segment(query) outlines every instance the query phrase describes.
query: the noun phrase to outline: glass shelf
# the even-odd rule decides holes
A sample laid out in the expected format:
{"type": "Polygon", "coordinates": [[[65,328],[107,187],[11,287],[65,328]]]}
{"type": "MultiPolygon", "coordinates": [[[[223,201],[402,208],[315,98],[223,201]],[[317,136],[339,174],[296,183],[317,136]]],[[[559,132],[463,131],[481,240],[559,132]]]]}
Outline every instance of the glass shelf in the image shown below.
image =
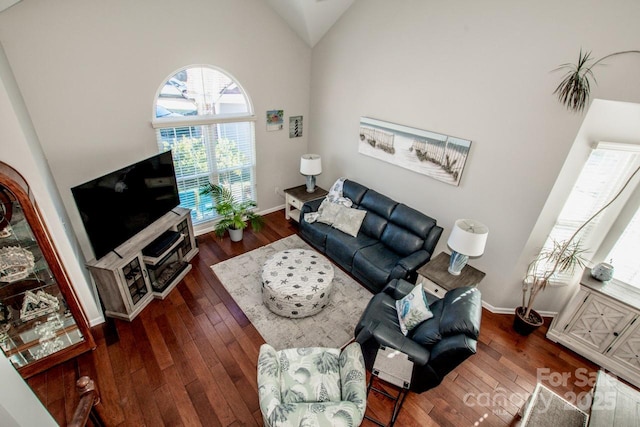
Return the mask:
{"type": "Polygon", "coordinates": [[[63,361],[95,347],[86,321],[64,271],[59,263],[59,259],[34,206],[26,183],[13,181],[3,173],[8,167],[0,161],[0,347],[6,356],[25,378],[63,361]]]}

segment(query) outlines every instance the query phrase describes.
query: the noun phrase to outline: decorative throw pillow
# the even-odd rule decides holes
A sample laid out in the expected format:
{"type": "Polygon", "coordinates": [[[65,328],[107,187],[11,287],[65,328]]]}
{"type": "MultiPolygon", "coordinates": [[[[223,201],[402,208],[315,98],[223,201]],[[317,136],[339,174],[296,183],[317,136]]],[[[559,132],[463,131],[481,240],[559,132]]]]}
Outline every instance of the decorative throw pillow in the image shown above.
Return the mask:
{"type": "Polygon", "coordinates": [[[318,210],[319,215],[316,221],[329,225],[333,225],[337,215],[341,209],[341,205],[334,203],[330,202],[329,200],[325,199],[321,204],[318,210]]]}
{"type": "Polygon", "coordinates": [[[332,226],[337,229],[354,237],[356,237],[366,214],[366,211],[358,209],[340,206],[339,212],[336,216],[332,226]]]}
{"type": "Polygon", "coordinates": [[[429,308],[427,299],[421,283],[420,283],[415,286],[411,292],[401,299],[396,301],[396,308],[401,330],[404,335],[424,321],[430,319],[433,315],[429,308]]]}

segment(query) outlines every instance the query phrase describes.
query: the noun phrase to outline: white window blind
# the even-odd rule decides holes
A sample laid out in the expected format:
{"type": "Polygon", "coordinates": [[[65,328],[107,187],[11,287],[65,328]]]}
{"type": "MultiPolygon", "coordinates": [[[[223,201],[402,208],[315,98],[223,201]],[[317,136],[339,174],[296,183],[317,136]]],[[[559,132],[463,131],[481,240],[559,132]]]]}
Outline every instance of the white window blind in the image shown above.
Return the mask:
{"type": "MultiPolygon", "coordinates": [[[[638,156],[637,152],[628,146],[621,144],[600,143],[591,153],[566,201],[564,206],[553,228],[544,245],[543,250],[548,250],[553,246],[553,242],[563,242],[569,239],[578,228],[602,207],[614,197],[637,166],[638,156]],[[629,147],[630,151],[624,148],[629,147]]],[[[583,248],[590,248],[594,232],[602,218],[601,214],[584,227],[574,241],[580,241],[583,248]]],[[[569,283],[574,277],[576,272],[567,272],[554,277],[553,282],[557,284],[569,283]]],[[[551,266],[542,266],[539,268],[548,268],[551,266]]]]}
{"type": "Polygon", "coordinates": [[[220,70],[206,67],[191,67],[177,73],[167,80],[159,89],[155,105],[155,117],[152,123],[155,129],[159,151],[172,150],[181,203],[183,207],[191,208],[194,224],[214,219],[216,215],[211,197],[200,193],[201,188],[208,183],[220,184],[230,188],[238,200],[255,200],[255,120],[248,97],[236,82],[220,70]]]}
{"type": "Polygon", "coordinates": [[[635,214],[616,243],[606,259],[614,265],[614,278],[630,285],[640,288],[640,263],[638,259],[640,252],[640,208],[635,214]]]}

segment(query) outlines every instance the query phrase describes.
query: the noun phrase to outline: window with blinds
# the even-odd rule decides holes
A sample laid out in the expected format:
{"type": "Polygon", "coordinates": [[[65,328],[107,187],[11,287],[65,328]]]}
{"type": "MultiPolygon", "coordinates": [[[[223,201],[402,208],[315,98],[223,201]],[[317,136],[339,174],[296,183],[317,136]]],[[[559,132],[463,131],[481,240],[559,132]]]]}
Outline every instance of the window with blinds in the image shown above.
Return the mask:
{"type": "MultiPolygon", "coordinates": [[[[591,153],[564,205],[558,218],[543,247],[542,251],[549,251],[553,246],[554,242],[563,242],[569,239],[579,227],[615,196],[638,165],[638,150],[625,144],[599,143],[591,153]]],[[[593,249],[595,231],[603,218],[601,213],[581,230],[579,235],[575,237],[574,242],[579,242],[582,248],[593,249]]],[[[555,276],[551,282],[555,284],[566,284],[571,282],[578,272],[566,272],[555,276]]],[[[552,265],[540,265],[541,269],[550,268],[552,265]]]]}
{"type": "Polygon", "coordinates": [[[209,182],[229,187],[239,201],[255,200],[255,119],[249,99],[236,81],[220,70],[210,67],[191,67],[180,71],[166,80],[158,91],[155,104],[155,115],[152,124],[155,129],[159,152],[172,149],[181,205],[192,210],[192,218],[195,224],[215,219],[216,215],[210,195],[200,195],[200,189],[209,182]]]}
{"type": "Polygon", "coordinates": [[[637,258],[640,253],[640,209],[638,209],[611,251],[605,259],[614,266],[614,278],[619,281],[640,288],[640,263],[637,258]]]}

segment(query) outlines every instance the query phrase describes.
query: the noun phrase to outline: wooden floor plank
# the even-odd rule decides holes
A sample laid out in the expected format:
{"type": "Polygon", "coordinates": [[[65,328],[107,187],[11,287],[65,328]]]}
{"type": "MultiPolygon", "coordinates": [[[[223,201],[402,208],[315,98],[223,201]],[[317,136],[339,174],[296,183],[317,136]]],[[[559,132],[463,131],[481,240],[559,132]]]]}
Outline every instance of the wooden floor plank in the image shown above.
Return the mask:
{"type": "Polygon", "coordinates": [[[180,415],[182,422],[185,426],[198,426],[202,425],[197,412],[189,395],[185,386],[181,383],[179,375],[175,367],[171,366],[163,371],[164,383],[167,385],[172,398],[175,402],[176,407],[180,415]]]}
{"type": "MultiPolygon", "coordinates": [[[[192,261],[192,268],[181,283],[163,301],[155,300],[132,322],[116,320],[93,328],[98,349],[30,378],[28,383],[61,425],[65,425],[77,403],[75,381],[79,375],[88,375],[95,379],[102,393],[102,403],[96,407],[108,426],[158,426],[167,425],[240,426],[263,425],[258,398],[256,374],[257,357],[264,340],[209,267],[214,264],[296,233],[297,225],[284,219],[283,210],[265,216],[267,224],[260,235],[247,228],[244,242],[233,243],[226,237],[221,240],[210,234],[198,236],[199,253],[192,261]]],[[[597,366],[568,349],[545,339],[549,321],[528,337],[519,336],[512,329],[513,315],[493,314],[484,309],[477,353],[449,374],[438,387],[421,394],[409,394],[395,426],[504,426],[513,424],[519,405],[509,400],[515,396],[528,396],[541,378],[554,391],[569,396],[589,391],[590,386],[577,382],[576,372],[596,372],[597,366]],[[544,373],[572,373],[572,379],[565,384],[555,385],[540,376],[544,373]]],[[[386,421],[390,415],[393,402],[380,395],[371,395],[368,400],[367,413],[386,421]]],[[[365,420],[363,427],[375,425],[365,420]]]]}

